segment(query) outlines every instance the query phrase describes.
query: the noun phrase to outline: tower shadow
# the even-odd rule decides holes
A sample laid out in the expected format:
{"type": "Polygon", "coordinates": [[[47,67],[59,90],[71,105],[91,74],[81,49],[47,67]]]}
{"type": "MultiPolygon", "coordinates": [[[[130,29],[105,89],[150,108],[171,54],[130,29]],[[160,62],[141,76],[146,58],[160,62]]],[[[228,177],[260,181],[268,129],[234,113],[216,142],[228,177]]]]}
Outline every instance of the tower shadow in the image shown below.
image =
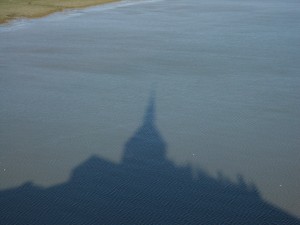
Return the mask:
{"type": "Polygon", "coordinates": [[[235,183],[221,176],[217,179],[210,176],[204,171],[200,170],[195,174],[189,166],[177,166],[166,157],[167,145],[156,126],[155,97],[153,93],[149,101],[142,124],[124,146],[123,154],[121,162],[117,164],[103,159],[95,155],[88,159],[73,170],[69,180],[65,183],[47,188],[43,188],[27,182],[22,186],[6,190],[0,192],[0,225],[80,225],[87,224],[91,225],[114,224],[122,225],[145,224],[155,224],[171,225],[175,224],[218,225],[299,225],[300,221],[296,218],[275,207],[263,200],[255,186],[247,184],[241,176],[239,182],[235,183]]]}

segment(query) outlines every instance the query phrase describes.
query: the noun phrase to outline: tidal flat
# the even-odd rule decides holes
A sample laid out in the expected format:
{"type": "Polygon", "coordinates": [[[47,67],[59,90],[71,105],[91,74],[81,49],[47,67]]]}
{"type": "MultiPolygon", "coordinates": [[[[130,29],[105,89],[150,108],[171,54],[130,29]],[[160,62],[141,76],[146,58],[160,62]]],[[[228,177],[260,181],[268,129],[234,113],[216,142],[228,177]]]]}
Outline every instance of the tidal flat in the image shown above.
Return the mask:
{"type": "Polygon", "coordinates": [[[49,215],[58,215],[67,224],[85,224],[85,220],[101,224],[99,215],[107,216],[104,221],[121,221],[123,216],[130,215],[126,224],[144,224],[144,218],[162,218],[161,224],[183,224],[187,221],[196,224],[201,219],[208,224],[299,224],[300,210],[300,163],[300,103],[300,49],[300,2],[296,0],[251,0],[247,1],[225,0],[132,0],[108,4],[83,10],[60,13],[37,19],[17,21],[0,26],[0,194],[1,216],[9,216],[7,224],[17,224],[12,221],[26,215],[32,220],[26,224],[57,224],[54,216],[46,221],[45,212],[49,215]],[[14,207],[17,202],[23,202],[20,208],[14,207]],[[131,157],[138,159],[143,163],[136,163],[131,157]]]}

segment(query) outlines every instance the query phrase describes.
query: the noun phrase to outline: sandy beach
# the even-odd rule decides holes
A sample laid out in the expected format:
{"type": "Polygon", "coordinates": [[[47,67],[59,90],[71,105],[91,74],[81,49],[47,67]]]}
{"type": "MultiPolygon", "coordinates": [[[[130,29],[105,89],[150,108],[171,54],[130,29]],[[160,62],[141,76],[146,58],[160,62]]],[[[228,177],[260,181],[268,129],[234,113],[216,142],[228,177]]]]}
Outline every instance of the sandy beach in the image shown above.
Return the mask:
{"type": "Polygon", "coordinates": [[[115,2],[119,0],[88,0],[84,1],[76,0],[56,0],[52,1],[48,0],[4,0],[0,2],[0,24],[2,24],[15,19],[22,18],[36,18],[45,16],[50,14],[56,12],[62,11],[68,9],[72,9],[83,8],[111,2],[115,2]]]}

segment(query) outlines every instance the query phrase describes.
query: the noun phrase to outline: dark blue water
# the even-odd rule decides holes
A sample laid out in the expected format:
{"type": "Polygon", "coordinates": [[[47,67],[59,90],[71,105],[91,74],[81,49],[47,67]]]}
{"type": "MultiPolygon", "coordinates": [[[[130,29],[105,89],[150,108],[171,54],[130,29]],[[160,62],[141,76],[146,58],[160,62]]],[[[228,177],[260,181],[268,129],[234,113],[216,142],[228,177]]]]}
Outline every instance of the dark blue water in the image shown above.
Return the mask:
{"type": "Polygon", "coordinates": [[[10,224],[141,224],[190,224],[299,224],[291,215],[300,216],[299,143],[300,84],[299,73],[299,3],[295,1],[237,1],[168,0],[154,2],[140,1],[120,3],[56,15],[36,20],[22,21],[0,27],[0,133],[1,137],[0,174],[0,199],[2,220],[10,224]]]}

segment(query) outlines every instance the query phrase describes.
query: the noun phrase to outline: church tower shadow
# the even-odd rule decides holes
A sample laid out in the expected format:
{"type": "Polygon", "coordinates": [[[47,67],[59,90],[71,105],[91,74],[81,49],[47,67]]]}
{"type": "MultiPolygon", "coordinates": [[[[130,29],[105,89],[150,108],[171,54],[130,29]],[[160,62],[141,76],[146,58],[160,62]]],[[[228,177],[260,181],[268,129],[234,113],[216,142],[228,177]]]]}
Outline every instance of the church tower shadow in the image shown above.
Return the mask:
{"type": "Polygon", "coordinates": [[[204,171],[198,170],[195,175],[190,166],[178,166],[167,158],[167,146],[156,125],[155,94],[152,93],[141,125],[124,146],[121,162],[117,164],[103,159],[95,155],[88,159],[73,170],[69,180],[62,184],[47,188],[43,188],[27,182],[22,186],[6,190],[0,192],[0,225],[99,225],[114,224],[118,225],[151,224],[173,225],[177,224],[216,225],[300,225],[299,220],[267,202],[261,197],[257,188],[252,184],[247,184],[241,175],[237,183],[233,182],[221,175],[217,179],[210,176],[204,171]]]}
{"type": "Polygon", "coordinates": [[[137,163],[137,164],[141,163],[142,164],[152,162],[158,163],[162,163],[166,162],[166,144],[156,126],[155,122],[155,96],[154,91],[149,100],[148,106],[145,113],[143,122],[141,126],[135,133],[127,142],[125,146],[122,159],[122,163],[126,164],[137,163]]]}

